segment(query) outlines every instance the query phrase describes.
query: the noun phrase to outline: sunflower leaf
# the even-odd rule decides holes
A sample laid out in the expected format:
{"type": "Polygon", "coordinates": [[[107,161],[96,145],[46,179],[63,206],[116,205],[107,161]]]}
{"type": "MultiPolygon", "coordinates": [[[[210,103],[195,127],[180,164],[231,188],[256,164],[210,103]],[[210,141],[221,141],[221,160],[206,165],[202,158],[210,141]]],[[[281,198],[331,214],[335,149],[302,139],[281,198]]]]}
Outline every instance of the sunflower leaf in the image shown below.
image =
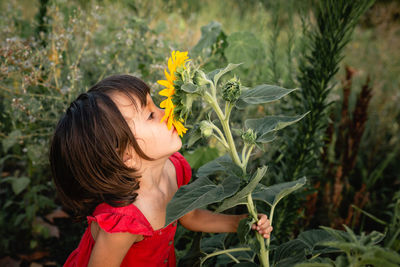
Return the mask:
{"type": "Polygon", "coordinates": [[[242,95],[239,98],[235,105],[237,108],[241,109],[245,108],[247,104],[262,104],[278,100],[281,98],[298,89],[286,89],[278,86],[272,85],[263,84],[255,87],[251,89],[243,91],[242,95]]]}
{"type": "Polygon", "coordinates": [[[257,171],[254,176],[248,184],[236,194],[233,196],[224,200],[224,202],[219,207],[216,211],[216,212],[220,212],[235,206],[238,205],[247,203],[247,198],[246,200],[247,195],[251,193],[257,186],[261,180],[265,175],[267,170],[267,166],[263,166],[263,167],[257,169],[257,171]]]}
{"type": "Polygon", "coordinates": [[[262,143],[271,142],[274,138],[273,133],[286,127],[299,121],[308,114],[308,112],[302,115],[293,117],[285,116],[267,116],[263,118],[259,119],[249,119],[245,121],[245,125],[247,129],[250,128],[254,130],[257,134],[257,142],[262,143]]]}
{"type": "Polygon", "coordinates": [[[274,206],[278,204],[278,202],[286,196],[305,185],[306,181],[305,176],[295,181],[277,184],[267,187],[261,184],[259,184],[252,194],[253,199],[262,201],[266,203],[271,206],[274,206]]]}
{"type": "Polygon", "coordinates": [[[216,185],[211,180],[206,177],[201,177],[194,181],[194,182],[179,188],[177,192],[167,206],[166,222],[165,225],[169,225],[169,224],[185,215],[187,213],[195,209],[207,206],[209,204],[221,201],[226,198],[234,194],[239,188],[240,182],[240,178],[232,175],[225,178],[221,184],[216,185]]]}
{"type": "Polygon", "coordinates": [[[222,76],[236,68],[242,64],[242,63],[237,64],[233,64],[229,63],[225,68],[221,69],[218,70],[213,77],[215,87],[217,84],[219,80],[222,76]]]}
{"type": "Polygon", "coordinates": [[[196,85],[192,83],[186,83],[181,86],[181,88],[182,90],[188,93],[196,93],[199,89],[200,88],[196,85]]]}
{"type": "Polygon", "coordinates": [[[217,173],[226,173],[231,174],[239,177],[242,172],[241,168],[233,162],[229,155],[224,155],[222,156],[217,158],[200,167],[198,171],[197,172],[197,177],[208,177],[217,173]]]}

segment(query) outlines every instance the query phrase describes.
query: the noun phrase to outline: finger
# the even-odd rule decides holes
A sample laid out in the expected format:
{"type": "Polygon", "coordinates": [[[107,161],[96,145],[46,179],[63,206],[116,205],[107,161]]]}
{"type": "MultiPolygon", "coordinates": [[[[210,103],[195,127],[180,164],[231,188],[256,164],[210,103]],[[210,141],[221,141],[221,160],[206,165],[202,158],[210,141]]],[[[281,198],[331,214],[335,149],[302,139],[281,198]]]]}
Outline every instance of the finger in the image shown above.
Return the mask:
{"type": "Polygon", "coordinates": [[[264,233],[268,234],[272,232],[273,228],[274,227],[270,226],[264,231],[264,233]]]}
{"type": "Polygon", "coordinates": [[[261,215],[260,217],[259,215],[259,221],[258,219],[257,225],[259,226],[265,223],[268,219],[266,215],[262,214],[261,215]]]}
{"type": "Polygon", "coordinates": [[[262,229],[266,229],[271,226],[270,221],[268,220],[266,220],[265,223],[264,223],[259,227],[262,229]]]}
{"type": "Polygon", "coordinates": [[[267,227],[268,228],[258,230],[258,231],[261,235],[265,234],[269,234],[271,233],[273,229],[272,226],[271,226],[267,227]]]}
{"type": "Polygon", "coordinates": [[[269,234],[264,234],[263,237],[267,239],[271,237],[270,236],[269,234]]]}
{"type": "Polygon", "coordinates": [[[262,216],[263,218],[264,216],[268,219],[267,215],[260,213],[259,212],[258,217],[260,220],[262,216]]]}

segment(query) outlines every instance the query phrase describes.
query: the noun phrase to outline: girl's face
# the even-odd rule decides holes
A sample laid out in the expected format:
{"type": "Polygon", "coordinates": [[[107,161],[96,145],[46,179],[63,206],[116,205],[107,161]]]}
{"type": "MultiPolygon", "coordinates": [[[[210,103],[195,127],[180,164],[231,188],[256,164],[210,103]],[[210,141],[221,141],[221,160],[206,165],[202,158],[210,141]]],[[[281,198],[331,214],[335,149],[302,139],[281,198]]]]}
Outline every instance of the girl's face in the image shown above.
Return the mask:
{"type": "Polygon", "coordinates": [[[139,145],[143,152],[150,158],[157,159],[168,157],[180,149],[182,145],[181,139],[174,127],[169,131],[167,127],[166,121],[159,123],[164,115],[164,110],[157,107],[148,93],[147,98],[147,104],[145,107],[141,107],[140,103],[134,96],[135,102],[136,100],[138,110],[136,110],[135,106],[130,98],[121,93],[117,93],[112,96],[112,99],[127,122],[139,145]]]}

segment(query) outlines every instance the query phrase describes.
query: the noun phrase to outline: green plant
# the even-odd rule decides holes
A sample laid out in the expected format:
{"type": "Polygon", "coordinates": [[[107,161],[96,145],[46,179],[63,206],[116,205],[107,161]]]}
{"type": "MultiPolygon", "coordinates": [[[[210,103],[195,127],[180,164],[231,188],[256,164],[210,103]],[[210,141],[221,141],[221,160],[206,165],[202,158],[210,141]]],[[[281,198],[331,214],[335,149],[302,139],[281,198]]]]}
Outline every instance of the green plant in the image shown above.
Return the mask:
{"type": "Polygon", "coordinates": [[[349,228],[345,225],[346,232],[336,230],[326,227],[321,227],[326,231],[334,238],[328,241],[323,241],[318,244],[332,248],[337,249],[344,254],[338,256],[334,261],[327,259],[319,263],[307,263],[297,264],[296,267],[303,267],[307,266],[314,267],[320,266],[321,267],[327,267],[331,266],[336,267],[347,266],[351,267],[368,266],[387,266],[394,267],[400,265],[400,255],[392,250],[386,249],[377,245],[384,238],[384,234],[374,231],[369,234],[362,233],[358,236],[349,228]]]}
{"type": "MultiPolygon", "coordinates": [[[[317,1],[312,9],[316,24],[309,23],[303,16],[303,24],[304,38],[306,38],[303,56],[299,59],[299,70],[297,74],[297,80],[301,89],[298,93],[293,95],[289,108],[295,107],[297,113],[311,112],[310,114],[293,129],[284,134],[284,142],[279,148],[276,157],[274,171],[276,170],[276,180],[293,180],[305,175],[315,184],[320,178],[322,182],[321,151],[325,145],[324,141],[325,131],[327,126],[329,106],[334,103],[328,101],[328,96],[334,86],[332,79],[339,69],[339,64],[343,57],[343,49],[350,40],[354,28],[361,15],[372,5],[374,1],[317,1]],[[287,155],[282,158],[278,155],[287,155]]],[[[278,215],[279,227],[276,232],[281,239],[293,231],[301,201],[295,201],[290,197],[283,202],[287,212],[278,215]]]]}
{"type": "MultiPolygon", "coordinates": [[[[0,257],[7,255],[29,254],[38,251],[49,251],[51,244],[58,236],[50,231],[54,224],[48,221],[42,223],[43,218],[59,205],[55,193],[48,164],[48,145],[54,128],[62,113],[76,96],[105,76],[115,73],[133,73],[151,82],[150,76],[159,71],[156,62],[164,60],[164,41],[157,37],[158,33],[148,27],[148,21],[138,16],[132,16],[129,10],[122,9],[118,4],[113,8],[104,9],[94,5],[86,9],[82,8],[74,2],[52,2],[42,1],[37,14],[29,19],[22,16],[23,7],[14,0],[2,4],[0,20],[1,27],[0,56],[0,108],[1,112],[0,133],[0,165],[1,175],[0,206],[2,210],[0,217],[1,236],[0,247],[0,257]],[[115,24],[116,11],[123,22],[115,24]]],[[[72,251],[71,247],[61,249],[72,251]]],[[[79,239],[77,234],[72,238],[79,239]]]]}
{"type": "Polygon", "coordinates": [[[257,147],[262,148],[264,144],[273,141],[277,131],[286,127],[302,119],[306,114],[294,117],[278,116],[269,116],[259,119],[249,119],[245,121],[244,128],[234,130],[241,135],[236,141],[242,143],[242,152],[238,152],[230,124],[230,116],[232,111],[236,109],[244,109],[248,105],[268,103],[277,100],[294,91],[271,85],[260,85],[250,89],[244,90],[238,79],[234,78],[223,83],[219,81],[223,76],[238,67],[241,64],[230,64],[222,69],[218,69],[206,74],[201,69],[193,69],[190,65],[185,68],[178,67],[175,74],[178,79],[174,81],[175,95],[182,103],[174,99],[176,116],[186,118],[194,98],[201,98],[216,114],[219,124],[211,120],[201,122],[199,127],[194,129],[191,134],[193,139],[198,139],[202,136],[194,132],[200,131],[203,136],[208,137],[213,136],[220,142],[229,155],[218,158],[200,167],[197,173],[198,178],[192,183],[179,189],[167,207],[166,225],[179,218],[191,210],[218,202],[223,201],[216,211],[222,211],[240,205],[246,205],[250,216],[240,223],[238,231],[239,237],[243,244],[249,246],[216,251],[205,256],[200,263],[204,263],[210,257],[226,253],[236,262],[240,261],[230,254],[237,252],[251,250],[258,255],[259,262],[263,266],[269,266],[270,239],[266,245],[263,237],[257,233],[252,235],[250,230],[251,224],[257,221],[257,211],[254,200],[262,201],[270,206],[269,218],[272,223],[275,208],[280,200],[306,183],[304,178],[293,182],[280,184],[268,187],[260,183],[267,170],[266,166],[259,167],[255,173],[248,173],[247,166],[253,149],[257,147]],[[218,172],[217,185],[209,178],[218,172]],[[221,108],[220,103],[225,107],[221,108]]]}

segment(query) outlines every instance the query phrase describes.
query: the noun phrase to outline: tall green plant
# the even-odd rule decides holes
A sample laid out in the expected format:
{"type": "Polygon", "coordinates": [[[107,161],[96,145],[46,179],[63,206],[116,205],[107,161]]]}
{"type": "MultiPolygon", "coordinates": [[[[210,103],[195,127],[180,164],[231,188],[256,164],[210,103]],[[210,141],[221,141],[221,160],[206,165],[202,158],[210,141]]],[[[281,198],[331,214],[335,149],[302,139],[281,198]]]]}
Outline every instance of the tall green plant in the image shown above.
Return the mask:
{"type": "MultiPolygon", "coordinates": [[[[241,129],[235,129],[237,141],[234,137],[230,122],[231,112],[243,110],[249,105],[269,103],[280,99],[297,89],[287,89],[276,86],[263,84],[250,89],[245,90],[237,77],[221,82],[224,75],[237,68],[240,64],[230,64],[224,68],[215,70],[207,74],[199,69],[194,69],[189,66],[178,68],[175,74],[178,78],[174,83],[175,90],[174,97],[174,102],[177,106],[175,111],[178,117],[185,118],[188,114],[195,98],[201,98],[215,113],[218,123],[210,119],[200,122],[200,127],[193,129],[199,129],[192,131],[192,139],[198,139],[201,135],[205,137],[214,136],[226,150],[229,156],[223,156],[201,167],[194,182],[179,189],[167,207],[166,225],[178,219],[191,210],[223,201],[217,210],[222,211],[240,205],[245,205],[250,215],[247,219],[240,222],[238,232],[240,241],[246,246],[215,251],[207,255],[201,260],[203,264],[209,257],[225,254],[229,255],[235,262],[239,261],[231,253],[250,250],[258,255],[259,262],[263,266],[269,266],[270,238],[266,245],[263,237],[257,233],[252,236],[251,225],[258,221],[257,211],[254,200],[259,200],[270,206],[269,218],[272,223],[275,209],[280,200],[306,183],[304,177],[294,182],[280,184],[268,187],[260,183],[267,170],[266,166],[259,167],[255,173],[248,173],[247,166],[253,151],[256,147],[262,148],[264,144],[273,141],[278,131],[302,119],[306,114],[292,117],[284,116],[268,116],[257,119],[247,119],[241,129]],[[210,179],[213,174],[219,174],[219,182],[215,183],[210,179]],[[241,152],[237,146],[241,143],[241,152]]],[[[247,261],[251,261],[250,257],[247,261]]]]}
{"type": "Polygon", "coordinates": [[[363,1],[363,0],[350,1],[340,0],[329,0],[325,1],[317,1],[313,9],[313,13],[316,20],[316,24],[309,27],[305,32],[307,50],[305,55],[300,59],[298,77],[299,84],[302,89],[299,94],[293,95],[295,107],[297,112],[310,111],[309,116],[299,123],[295,133],[295,137],[290,138],[291,142],[285,149],[290,156],[285,158],[285,174],[288,179],[293,179],[306,173],[308,174],[315,166],[318,161],[319,151],[323,144],[323,133],[326,127],[328,118],[327,113],[330,104],[327,98],[333,87],[332,79],[339,69],[339,64],[343,58],[343,50],[350,40],[354,28],[360,17],[374,2],[374,0],[363,1]]]}
{"type": "MultiPolygon", "coordinates": [[[[285,144],[280,148],[279,155],[287,155],[283,158],[279,158],[276,167],[278,179],[293,180],[304,175],[314,178],[321,176],[320,156],[324,143],[324,134],[328,120],[328,108],[332,103],[328,103],[328,96],[334,86],[332,80],[339,68],[339,64],[343,58],[343,49],[350,40],[354,28],[361,15],[373,4],[373,0],[366,1],[362,0],[349,1],[343,0],[329,0],[325,1],[315,1],[312,9],[316,24],[309,24],[303,17],[303,26],[305,42],[305,51],[299,62],[299,71],[297,75],[297,79],[302,90],[293,95],[293,101],[290,107],[294,106],[297,113],[311,112],[293,131],[284,136],[285,144]]],[[[292,232],[297,215],[297,211],[300,205],[294,203],[290,199],[284,203],[287,213],[279,215],[278,220],[280,229],[275,229],[284,234],[292,232]]]]}
{"type": "Polygon", "coordinates": [[[320,227],[329,233],[330,238],[325,240],[321,240],[316,244],[330,248],[325,252],[335,252],[339,251],[343,253],[337,257],[334,261],[328,258],[318,258],[319,262],[312,261],[295,265],[295,267],[351,267],[374,266],[380,266],[395,267],[400,265],[400,255],[394,251],[376,245],[384,239],[384,234],[374,231],[368,234],[363,233],[359,236],[354,233],[354,232],[344,224],[345,232],[326,227],[320,227]]]}

